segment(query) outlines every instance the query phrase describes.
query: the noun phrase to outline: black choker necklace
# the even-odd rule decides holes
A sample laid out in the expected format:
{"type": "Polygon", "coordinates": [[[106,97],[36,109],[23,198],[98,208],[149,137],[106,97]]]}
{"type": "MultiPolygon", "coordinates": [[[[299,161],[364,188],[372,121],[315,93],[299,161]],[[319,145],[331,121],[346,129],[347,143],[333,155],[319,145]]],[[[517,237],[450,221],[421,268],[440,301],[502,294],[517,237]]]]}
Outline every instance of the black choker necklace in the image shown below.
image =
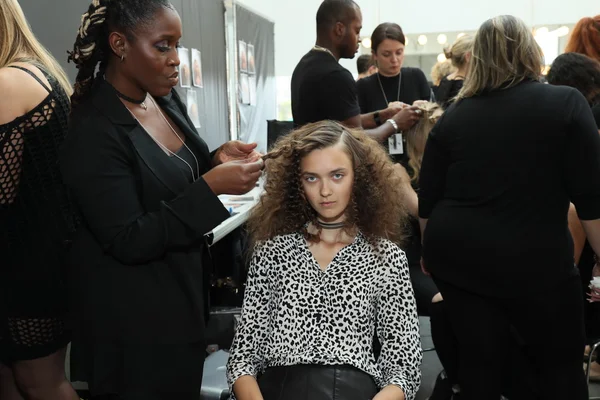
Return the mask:
{"type": "Polygon", "coordinates": [[[339,229],[344,227],[345,225],[345,223],[343,222],[331,223],[326,223],[319,220],[317,220],[317,223],[321,228],[326,229],[339,229]]]}
{"type": "Polygon", "coordinates": [[[145,110],[147,110],[147,107],[145,103],[146,99],[146,98],[139,100],[127,96],[119,91],[113,86],[114,89],[118,97],[131,103],[139,105],[145,110]]]}

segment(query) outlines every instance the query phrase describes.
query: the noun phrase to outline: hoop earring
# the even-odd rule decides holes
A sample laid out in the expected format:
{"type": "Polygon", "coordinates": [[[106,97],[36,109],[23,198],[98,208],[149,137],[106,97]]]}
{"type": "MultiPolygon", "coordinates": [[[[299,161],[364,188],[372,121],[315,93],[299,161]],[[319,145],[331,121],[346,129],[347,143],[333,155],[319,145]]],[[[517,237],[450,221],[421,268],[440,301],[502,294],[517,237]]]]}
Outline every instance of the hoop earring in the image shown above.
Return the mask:
{"type": "Polygon", "coordinates": [[[124,54],[122,54],[120,60],[122,63],[124,60],[124,54]]]}

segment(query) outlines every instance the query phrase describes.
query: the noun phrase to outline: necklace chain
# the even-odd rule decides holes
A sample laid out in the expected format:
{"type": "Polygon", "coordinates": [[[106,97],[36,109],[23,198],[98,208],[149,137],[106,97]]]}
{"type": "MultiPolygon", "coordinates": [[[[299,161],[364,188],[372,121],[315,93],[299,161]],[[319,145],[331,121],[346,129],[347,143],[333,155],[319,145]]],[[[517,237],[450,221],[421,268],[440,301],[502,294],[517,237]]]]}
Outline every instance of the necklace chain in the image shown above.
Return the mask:
{"type": "MultiPolygon", "coordinates": [[[[385,92],[380,78],[380,74],[378,73],[377,72],[377,77],[379,84],[381,90],[386,103],[386,107],[389,106],[389,102],[387,96],[385,92]]],[[[398,76],[398,83],[397,98],[398,103],[399,101],[401,84],[401,71],[398,76]]]]}
{"type": "Polygon", "coordinates": [[[333,53],[328,49],[324,47],[316,45],[314,45],[313,50],[318,51],[329,53],[337,62],[337,59],[333,53]]]}
{"type": "Polygon", "coordinates": [[[195,182],[200,176],[199,164],[197,159],[195,155],[187,145],[184,140],[180,137],[176,131],[168,121],[162,112],[160,111],[158,106],[151,95],[150,99],[154,106],[157,112],[162,118],[167,125],[175,135],[179,139],[183,145],[189,152],[195,160],[197,175],[195,174],[193,169],[191,165],[185,160],[177,154],[169,149],[153,136],[150,132],[133,113],[128,107],[128,109],[134,118],[146,132],[159,146],[162,149],[170,155],[175,157],[187,165],[190,170],[192,177],[192,181],[195,182]]]}

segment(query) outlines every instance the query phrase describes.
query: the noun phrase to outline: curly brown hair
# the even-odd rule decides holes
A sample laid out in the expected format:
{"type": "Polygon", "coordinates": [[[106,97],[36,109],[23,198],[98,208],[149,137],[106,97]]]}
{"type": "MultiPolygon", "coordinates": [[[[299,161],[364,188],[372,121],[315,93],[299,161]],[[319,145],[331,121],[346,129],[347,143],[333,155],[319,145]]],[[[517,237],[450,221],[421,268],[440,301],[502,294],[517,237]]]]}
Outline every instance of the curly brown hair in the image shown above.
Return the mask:
{"type": "Polygon", "coordinates": [[[304,126],[279,139],[269,153],[264,156],[266,181],[264,187],[265,192],[252,212],[248,222],[248,230],[251,236],[251,249],[257,243],[277,236],[298,232],[302,232],[308,241],[319,242],[319,236],[310,234],[307,229],[307,222],[316,222],[317,214],[305,197],[301,180],[300,161],[314,150],[330,147],[340,143],[350,158],[354,169],[354,180],[350,204],[346,212],[345,230],[350,233],[357,228],[372,244],[379,238],[385,238],[397,243],[401,243],[408,214],[405,208],[404,193],[402,189],[406,183],[395,168],[387,153],[377,142],[370,138],[361,130],[351,130],[334,121],[323,121],[304,126]]]}

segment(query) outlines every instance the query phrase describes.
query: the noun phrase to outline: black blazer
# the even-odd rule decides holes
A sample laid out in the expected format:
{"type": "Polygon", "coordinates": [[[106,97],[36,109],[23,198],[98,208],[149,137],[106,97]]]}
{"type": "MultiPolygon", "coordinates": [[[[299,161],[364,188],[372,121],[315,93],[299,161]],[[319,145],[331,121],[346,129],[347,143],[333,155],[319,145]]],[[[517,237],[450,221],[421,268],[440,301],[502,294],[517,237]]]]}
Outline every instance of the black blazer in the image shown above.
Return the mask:
{"type": "MultiPolygon", "coordinates": [[[[134,119],[108,83],[101,81],[94,88],[88,100],[74,110],[68,135],[61,153],[61,169],[65,181],[81,214],[82,223],[73,242],[70,259],[73,308],[77,331],[84,340],[114,340],[155,343],[175,343],[203,340],[205,305],[203,283],[208,283],[203,270],[204,235],[230,216],[203,178],[191,184],[188,179],[134,119]]],[[[182,130],[189,145],[199,157],[200,176],[211,168],[211,158],[206,144],[197,134],[176,91],[156,101],[182,130]]]]}

